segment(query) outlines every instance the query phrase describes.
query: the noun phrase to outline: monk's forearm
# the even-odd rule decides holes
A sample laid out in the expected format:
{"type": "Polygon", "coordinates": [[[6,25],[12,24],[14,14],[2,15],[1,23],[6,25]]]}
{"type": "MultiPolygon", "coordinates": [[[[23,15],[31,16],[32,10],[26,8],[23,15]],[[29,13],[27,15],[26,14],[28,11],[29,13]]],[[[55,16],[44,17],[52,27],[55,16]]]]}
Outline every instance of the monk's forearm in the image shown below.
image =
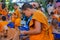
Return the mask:
{"type": "Polygon", "coordinates": [[[31,35],[35,34],[39,34],[40,32],[41,31],[33,30],[29,30],[31,31],[26,31],[26,34],[31,35]]]}

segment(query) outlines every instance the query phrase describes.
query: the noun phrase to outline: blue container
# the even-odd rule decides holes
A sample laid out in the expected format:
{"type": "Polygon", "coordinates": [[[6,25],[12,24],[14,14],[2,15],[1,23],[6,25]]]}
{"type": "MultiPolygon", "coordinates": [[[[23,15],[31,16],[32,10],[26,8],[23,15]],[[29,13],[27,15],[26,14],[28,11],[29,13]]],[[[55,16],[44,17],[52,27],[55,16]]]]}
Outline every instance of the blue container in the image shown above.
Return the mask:
{"type": "Polygon", "coordinates": [[[60,22],[58,22],[58,27],[60,27],[60,22]]]}
{"type": "MultiPolygon", "coordinates": [[[[28,31],[29,30],[29,26],[27,25],[23,26],[20,26],[19,29],[21,31],[28,31]]],[[[26,36],[25,34],[24,36],[26,36]]]]}
{"type": "Polygon", "coordinates": [[[26,25],[24,26],[19,27],[20,30],[24,31],[24,30],[28,31],[29,30],[29,26],[26,25]]]}
{"type": "Polygon", "coordinates": [[[54,38],[60,38],[60,34],[58,34],[54,33],[54,38]]]}
{"type": "Polygon", "coordinates": [[[14,23],[12,22],[10,22],[7,26],[11,28],[14,28],[14,23]]]}
{"type": "MultiPolygon", "coordinates": [[[[20,26],[19,29],[21,31],[25,31],[23,30],[28,31],[29,29],[29,28],[26,24],[26,26],[20,26]]],[[[27,36],[29,35],[25,35],[21,34],[20,37],[21,40],[23,39],[23,36],[27,36]]],[[[24,39],[27,40],[29,40],[29,38],[24,39]]]]}
{"type": "MultiPolygon", "coordinates": [[[[20,31],[29,31],[29,23],[32,17],[28,18],[26,17],[25,16],[21,22],[21,26],[19,28],[20,31]]],[[[21,34],[20,36],[21,40],[23,39],[23,36],[29,36],[27,35],[23,35],[21,34]]],[[[25,40],[29,40],[29,37],[25,39],[25,40]]]]}

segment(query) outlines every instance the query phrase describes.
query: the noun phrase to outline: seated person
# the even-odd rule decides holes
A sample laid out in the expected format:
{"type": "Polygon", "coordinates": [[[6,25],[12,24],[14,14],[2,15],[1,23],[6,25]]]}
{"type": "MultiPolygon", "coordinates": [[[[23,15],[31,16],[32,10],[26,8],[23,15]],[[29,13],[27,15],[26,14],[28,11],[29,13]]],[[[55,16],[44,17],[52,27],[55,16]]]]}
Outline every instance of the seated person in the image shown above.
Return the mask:
{"type": "Polygon", "coordinates": [[[1,24],[0,29],[0,31],[4,31],[3,30],[6,26],[8,24],[7,20],[5,16],[2,16],[2,21],[0,21],[0,26],[1,24]]]}

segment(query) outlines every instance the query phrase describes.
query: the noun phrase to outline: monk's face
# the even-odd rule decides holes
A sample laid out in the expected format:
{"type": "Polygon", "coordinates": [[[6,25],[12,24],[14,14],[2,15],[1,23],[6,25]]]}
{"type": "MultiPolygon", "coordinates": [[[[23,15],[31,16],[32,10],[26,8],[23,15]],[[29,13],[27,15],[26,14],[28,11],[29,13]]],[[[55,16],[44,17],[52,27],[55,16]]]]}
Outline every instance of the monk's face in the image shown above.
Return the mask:
{"type": "Polygon", "coordinates": [[[17,9],[19,7],[15,5],[14,4],[14,9],[17,9]]]}
{"type": "Polygon", "coordinates": [[[32,9],[28,9],[30,8],[27,9],[22,11],[25,15],[25,16],[30,17],[32,14],[32,9]]]}
{"type": "Polygon", "coordinates": [[[60,13],[60,5],[58,8],[57,6],[58,13],[60,13]]]}

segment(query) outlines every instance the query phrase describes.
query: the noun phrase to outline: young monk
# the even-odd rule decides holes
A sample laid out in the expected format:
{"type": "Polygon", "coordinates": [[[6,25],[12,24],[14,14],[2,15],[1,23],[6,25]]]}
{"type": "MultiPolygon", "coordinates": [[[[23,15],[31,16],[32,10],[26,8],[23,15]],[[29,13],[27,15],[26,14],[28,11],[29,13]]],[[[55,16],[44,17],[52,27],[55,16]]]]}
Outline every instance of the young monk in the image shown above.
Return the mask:
{"type": "MultiPolygon", "coordinates": [[[[1,38],[4,38],[0,40],[19,40],[19,31],[15,30],[17,29],[11,28],[8,26],[7,27],[8,23],[8,22],[5,16],[2,16],[2,22],[0,19],[0,37],[3,33],[3,37],[1,38]],[[5,38],[5,36],[6,36],[6,37],[5,38]]],[[[18,21],[19,21],[19,20],[18,19],[18,21]]]]}
{"type": "Polygon", "coordinates": [[[30,17],[32,17],[32,19],[31,19],[29,24],[30,30],[28,31],[21,31],[21,34],[26,34],[30,35],[30,40],[53,40],[53,38],[54,40],[53,35],[50,29],[47,18],[46,17],[42,12],[38,10],[34,10],[30,4],[26,4],[26,3],[22,6],[22,10],[25,15],[29,18],[30,17]]]}
{"type": "Polygon", "coordinates": [[[14,10],[15,10],[12,16],[12,20],[14,23],[16,19],[21,17],[21,13],[20,12],[17,4],[15,2],[14,4],[14,10]]]}
{"type": "Polygon", "coordinates": [[[5,27],[5,25],[6,27],[8,23],[5,16],[2,16],[2,22],[0,19],[0,23],[1,27],[0,25],[1,29],[0,30],[3,31],[5,27]]]}
{"type": "Polygon", "coordinates": [[[14,22],[14,28],[18,29],[18,26],[20,26],[21,18],[17,18],[15,12],[12,16],[12,19],[11,17],[13,24],[14,22]]]}
{"type": "Polygon", "coordinates": [[[7,10],[6,7],[4,3],[2,5],[2,9],[1,13],[3,16],[7,16],[8,14],[8,10],[7,12],[8,8],[7,10]]]}
{"type": "Polygon", "coordinates": [[[18,5],[15,3],[14,6],[13,6],[15,11],[14,12],[19,19],[21,15],[18,5]]]}
{"type": "Polygon", "coordinates": [[[4,39],[2,38],[5,37],[6,31],[8,29],[7,25],[8,23],[5,16],[2,16],[2,20],[0,20],[0,40],[4,39]]]}

